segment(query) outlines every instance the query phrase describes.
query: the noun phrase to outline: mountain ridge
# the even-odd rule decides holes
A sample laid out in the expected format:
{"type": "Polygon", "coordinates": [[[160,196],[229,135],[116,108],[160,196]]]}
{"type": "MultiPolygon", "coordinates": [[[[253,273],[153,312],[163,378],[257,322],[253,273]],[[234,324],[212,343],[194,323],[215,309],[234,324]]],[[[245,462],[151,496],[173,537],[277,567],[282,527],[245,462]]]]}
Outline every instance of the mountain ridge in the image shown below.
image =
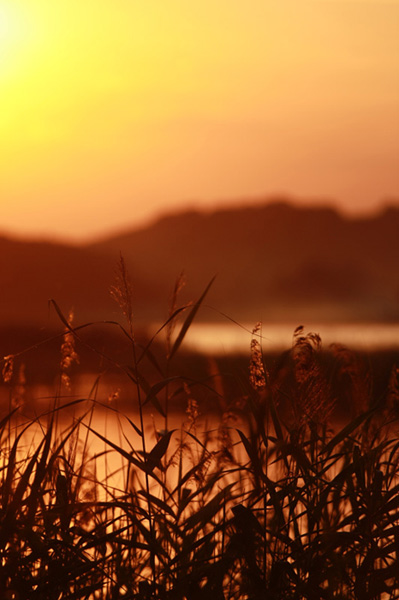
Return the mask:
{"type": "Polygon", "coordinates": [[[334,320],[399,320],[399,283],[396,266],[399,262],[399,207],[389,206],[375,216],[348,218],[329,205],[321,207],[298,206],[281,201],[203,212],[192,210],[163,216],[149,225],[80,245],[41,240],[22,240],[0,235],[0,274],[2,285],[0,304],[0,323],[20,324],[49,322],[47,300],[53,297],[67,313],[73,305],[78,320],[119,318],[118,309],[109,294],[120,254],[124,256],[133,283],[135,314],[142,321],[166,319],[168,302],[176,277],[184,270],[188,283],[182,295],[182,302],[197,299],[213,275],[217,276],[206,301],[214,308],[202,310],[202,319],[217,319],[219,311],[239,320],[302,320],[312,315],[315,319],[334,320]]]}

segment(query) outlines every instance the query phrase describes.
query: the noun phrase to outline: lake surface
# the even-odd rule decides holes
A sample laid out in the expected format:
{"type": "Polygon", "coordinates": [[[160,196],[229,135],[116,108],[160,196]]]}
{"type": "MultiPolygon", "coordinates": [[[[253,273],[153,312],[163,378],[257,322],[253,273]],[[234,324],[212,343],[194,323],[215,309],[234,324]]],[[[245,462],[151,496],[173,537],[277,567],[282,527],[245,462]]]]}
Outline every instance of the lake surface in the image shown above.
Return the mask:
{"type": "MultiPolygon", "coordinates": [[[[305,333],[314,332],[321,336],[323,347],[327,349],[333,343],[344,345],[352,349],[371,353],[387,350],[399,353],[399,323],[315,323],[303,323],[305,333]]],[[[227,321],[220,323],[192,323],[182,343],[181,351],[190,350],[199,352],[207,356],[233,357],[239,354],[249,358],[253,324],[249,323],[240,324],[227,321]]],[[[119,396],[124,404],[135,394],[133,385],[123,373],[108,373],[98,378],[99,372],[88,372],[83,363],[74,370],[72,377],[72,391],[66,393],[65,401],[71,398],[96,398],[105,404],[119,396]]],[[[299,323],[263,323],[259,339],[265,353],[278,353],[291,348],[293,344],[293,334],[299,323]]],[[[29,372],[33,369],[27,369],[27,375],[25,393],[28,399],[35,407],[48,405],[56,395],[63,395],[65,390],[57,390],[56,378],[50,385],[51,378],[42,383],[30,381],[29,372]]],[[[4,409],[14,404],[16,380],[13,389],[0,380],[0,404],[4,409]]],[[[155,323],[148,332],[149,336],[153,335],[159,328],[155,323]]],[[[27,355],[26,360],[28,368],[31,357],[27,355]]],[[[59,378],[59,370],[53,374],[59,378]]],[[[161,341],[163,333],[157,338],[161,341]]],[[[180,328],[176,327],[175,336],[180,328]]],[[[47,358],[43,357],[44,365],[47,358]]]]}
{"type": "MultiPolygon", "coordinates": [[[[60,397],[60,403],[64,404],[80,398],[85,399],[82,403],[73,408],[61,411],[59,419],[61,431],[73,423],[75,418],[90,408],[93,401],[96,406],[94,411],[84,420],[90,431],[82,424],[79,430],[84,439],[88,432],[87,448],[90,456],[99,455],[96,465],[97,474],[102,481],[108,480],[110,473],[114,473],[114,485],[123,488],[126,484],[123,458],[106,443],[103,438],[108,439],[128,452],[133,448],[140,448],[141,442],[129,420],[138,425],[137,403],[133,384],[121,374],[109,374],[97,380],[97,373],[83,373],[78,370],[72,378],[72,391],[57,390],[57,385],[27,383],[27,412],[32,416],[53,405],[55,397],[60,397]],[[120,400],[122,413],[114,412],[113,408],[117,408],[120,400]]],[[[324,348],[335,342],[354,349],[373,352],[390,349],[399,352],[399,324],[361,323],[354,324],[340,323],[304,323],[305,333],[314,332],[320,334],[324,348]]],[[[241,324],[227,323],[192,323],[182,344],[182,350],[193,350],[209,355],[231,356],[240,353],[249,356],[253,324],[241,324]]],[[[263,323],[260,338],[264,352],[278,352],[291,348],[297,323],[263,323]]],[[[146,410],[145,429],[150,449],[156,444],[156,432],[164,428],[164,419],[149,405],[146,410]]],[[[170,414],[169,429],[176,429],[171,446],[172,450],[186,417],[184,413],[170,414]]],[[[8,406],[13,406],[10,387],[0,384],[0,403],[6,412],[8,406]]],[[[220,419],[210,417],[200,423],[200,431],[217,430],[220,419]]],[[[37,426],[28,429],[25,438],[30,445],[36,435],[40,441],[42,432],[37,426]]],[[[245,423],[231,423],[232,427],[245,428],[245,423]]],[[[26,410],[22,407],[22,416],[26,410]]]]}
{"type": "MultiPolygon", "coordinates": [[[[310,332],[317,333],[321,336],[323,346],[327,348],[330,344],[338,343],[356,350],[375,351],[393,349],[399,349],[399,323],[303,323],[306,333],[310,332]]],[[[238,353],[248,353],[252,336],[251,332],[255,324],[246,323],[242,325],[228,322],[226,323],[193,323],[190,327],[183,344],[184,348],[210,354],[219,354],[228,355],[238,353]]],[[[264,352],[288,350],[293,344],[293,333],[299,323],[263,323],[260,339],[264,352]]]]}
{"type": "MultiPolygon", "coordinates": [[[[53,441],[69,438],[61,455],[70,456],[75,471],[83,464],[86,481],[97,482],[98,499],[108,500],[106,489],[117,494],[128,488],[128,472],[136,472],[138,485],[144,487],[143,473],[133,466],[128,470],[128,461],[123,452],[140,459],[142,455],[142,440],[135,429],[140,426],[140,419],[137,407],[127,410],[118,410],[117,406],[99,404],[84,400],[81,404],[61,408],[58,413],[53,413],[53,441]],[[68,437],[68,431],[77,423],[74,435],[68,437]],[[120,453],[117,448],[123,449],[120,453]]],[[[168,449],[169,459],[176,452],[182,439],[186,449],[183,462],[184,469],[188,470],[200,460],[202,451],[200,444],[194,442],[190,434],[197,436],[206,444],[209,451],[218,449],[220,417],[201,415],[193,426],[184,412],[176,412],[169,415],[168,429],[173,431],[168,449]]],[[[21,407],[21,413],[16,415],[4,427],[2,443],[7,453],[17,439],[18,458],[22,460],[31,455],[42,441],[51,420],[46,410],[38,417],[24,415],[24,407],[21,407]]],[[[164,418],[147,408],[144,415],[144,426],[146,449],[149,453],[162,436],[164,429],[164,418]]],[[[168,469],[169,485],[176,484],[179,476],[179,462],[175,459],[168,469]]],[[[232,420],[227,424],[233,428],[232,435],[235,442],[239,441],[235,426],[246,431],[246,423],[232,420]]],[[[243,459],[245,453],[241,446],[235,450],[237,458],[243,459]]],[[[66,404],[76,399],[72,396],[61,400],[66,404]]],[[[63,471],[64,462],[60,460],[56,462],[63,471]]],[[[151,480],[153,490],[159,490],[156,484],[151,480]]]]}

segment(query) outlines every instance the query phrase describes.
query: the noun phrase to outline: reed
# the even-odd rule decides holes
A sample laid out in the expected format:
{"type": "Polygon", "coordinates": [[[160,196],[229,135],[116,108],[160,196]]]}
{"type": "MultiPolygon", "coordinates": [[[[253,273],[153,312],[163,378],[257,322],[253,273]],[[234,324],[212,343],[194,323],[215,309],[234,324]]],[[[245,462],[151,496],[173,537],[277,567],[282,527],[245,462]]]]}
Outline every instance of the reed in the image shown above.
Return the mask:
{"type": "MultiPolygon", "coordinates": [[[[337,390],[323,367],[320,338],[299,328],[294,333],[294,345],[275,369],[263,363],[260,327],[254,328],[247,379],[236,380],[241,393],[228,397],[222,375],[213,364],[211,378],[202,382],[174,373],[173,362],[211,284],[195,304],[178,308],[177,297],[181,279],[176,285],[167,322],[144,344],[136,340],[130,286],[123,258],[113,293],[126,318],[126,324],[108,323],[128,339],[132,349],[130,364],[113,364],[133,387],[136,419],[99,397],[94,386],[90,397],[63,401],[58,393],[51,408],[41,416],[26,418],[23,406],[11,407],[0,423],[0,599],[154,599],[164,600],[318,599],[369,600],[399,598],[398,543],[399,485],[398,470],[399,442],[397,434],[397,368],[393,372],[383,408],[372,404],[369,388],[356,379],[355,359],[341,350],[334,367],[346,375],[346,395],[354,394],[354,417],[341,424],[333,421],[337,390]],[[119,442],[95,425],[96,412],[119,419],[119,442]],[[217,401],[220,419],[209,418],[209,424],[200,413],[204,393],[217,401]],[[170,405],[178,397],[187,405],[178,427],[171,429],[170,405]],[[157,356],[153,344],[166,332],[165,358],[157,356]],[[162,419],[163,428],[149,427],[148,407],[162,419]],[[146,364],[151,365],[153,376],[148,379],[146,364]]],[[[63,378],[79,344],[85,344],[81,334],[85,326],[74,327],[53,301],[65,329],[62,336],[63,378]]],[[[11,394],[17,383],[15,366],[21,356],[3,359],[3,375],[11,394]]]]}

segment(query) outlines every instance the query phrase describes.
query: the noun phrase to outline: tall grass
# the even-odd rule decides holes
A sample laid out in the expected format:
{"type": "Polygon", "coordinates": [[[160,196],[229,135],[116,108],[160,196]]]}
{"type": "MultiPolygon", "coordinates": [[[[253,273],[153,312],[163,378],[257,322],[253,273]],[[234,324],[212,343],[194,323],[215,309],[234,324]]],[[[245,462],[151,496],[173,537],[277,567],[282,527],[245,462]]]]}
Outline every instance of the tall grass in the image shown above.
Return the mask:
{"type": "MultiPolygon", "coordinates": [[[[177,284],[167,323],[145,345],[136,340],[130,286],[122,258],[119,279],[112,291],[126,318],[126,326],[114,323],[131,345],[131,363],[117,366],[134,387],[135,418],[108,405],[94,393],[87,398],[61,402],[60,387],[50,411],[34,418],[26,418],[22,407],[11,407],[0,423],[0,598],[11,599],[196,599],[378,599],[399,597],[399,489],[398,468],[399,444],[395,420],[399,399],[398,372],[394,369],[383,408],[375,406],[347,350],[337,350],[336,369],[346,382],[345,394],[354,396],[354,417],[344,423],[333,422],[337,390],[322,365],[319,336],[296,329],[293,347],[271,373],[263,362],[259,326],[254,331],[247,379],[237,378],[238,393],[231,399],[224,391],[222,374],[215,372],[209,380],[200,382],[174,373],[173,361],[210,286],[196,303],[188,307],[177,308],[177,284]],[[94,424],[97,412],[116,415],[120,423],[119,443],[94,424]],[[206,422],[200,414],[203,394],[217,398],[220,417],[206,422]],[[177,397],[184,400],[187,408],[178,427],[171,429],[170,404],[177,397]],[[154,342],[164,331],[167,343],[165,359],[155,353],[154,342]],[[148,407],[159,416],[164,426],[148,431],[148,407]],[[156,379],[147,377],[146,363],[150,364],[156,379]],[[103,449],[90,452],[95,439],[103,449]]],[[[83,326],[74,327],[53,302],[63,323],[61,383],[68,382],[71,359],[76,360],[83,326]]],[[[4,375],[11,394],[17,383],[12,371],[12,356],[4,359],[4,375]]]]}

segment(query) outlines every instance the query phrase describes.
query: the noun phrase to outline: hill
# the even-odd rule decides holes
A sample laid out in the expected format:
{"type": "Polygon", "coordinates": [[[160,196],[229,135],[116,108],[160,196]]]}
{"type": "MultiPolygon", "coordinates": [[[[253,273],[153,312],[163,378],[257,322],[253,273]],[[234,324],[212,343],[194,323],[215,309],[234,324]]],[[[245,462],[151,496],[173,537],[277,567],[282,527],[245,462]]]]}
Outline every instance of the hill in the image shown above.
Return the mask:
{"type": "Polygon", "coordinates": [[[177,275],[184,269],[188,282],[181,300],[195,300],[213,276],[218,275],[206,303],[218,310],[204,309],[201,316],[208,320],[218,318],[221,311],[236,319],[251,321],[277,319],[301,322],[310,315],[314,319],[359,320],[394,320],[399,318],[399,277],[397,271],[399,260],[399,208],[388,208],[373,218],[347,219],[331,208],[299,208],[283,202],[206,213],[188,212],[162,217],[146,228],[131,231],[80,247],[41,241],[18,241],[4,237],[0,237],[0,274],[2,285],[0,300],[0,321],[3,326],[48,324],[48,298],[55,298],[66,313],[73,306],[78,321],[115,318],[119,311],[109,294],[120,252],[124,255],[133,282],[135,315],[140,319],[163,319],[167,313],[168,299],[177,275]]]}
{"type": "Polygon", "coordinates": [[[331,208],[299,208],[283,202],[205,213],[189,212],[164,217],[147,228],[110,238],[90,246],[91,250],[108,257],[122,252],[134,276],[141,280],[150,280],[157,283],[165,298],[177,274],[184,270],[190,283],[188,297],[196,298],[214,274],[218,275],[207,303],[239,319],[268,319],[299,320],[310,314],[314,318],[360,320],[389,320],[398,318],[399,282],[396,265],[399,259],[399,208],[389,208],[372,218],[346,219],[331,208]]]}

